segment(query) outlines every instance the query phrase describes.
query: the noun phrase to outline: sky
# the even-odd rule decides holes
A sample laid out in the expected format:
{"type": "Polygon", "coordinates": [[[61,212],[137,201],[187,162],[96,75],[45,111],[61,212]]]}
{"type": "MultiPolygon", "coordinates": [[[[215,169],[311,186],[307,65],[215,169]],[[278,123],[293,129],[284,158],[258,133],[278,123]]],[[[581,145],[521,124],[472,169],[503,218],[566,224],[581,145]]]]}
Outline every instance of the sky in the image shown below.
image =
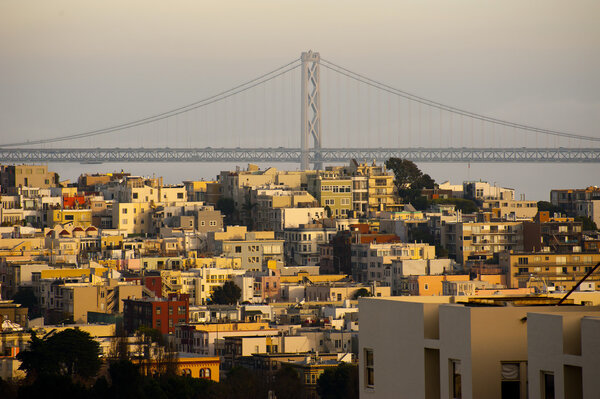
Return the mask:
{"type": "MultiPolygon", "coordinates": [[[[382,1],[160,1],[2,0],[0,6],[0,143],[78,133],[145,117],[202,99],[291,61],[308,49],[319,51],[324,58],[408,92],[482,114],[543,128],[600,137],[600,23],[600,1],[468,1],[464,0],[382,1]]],[[[598,185],[599,166],[575,164],[499,165],[453,165],[420,164],[436,181],[481,179],[511,187],[533,199],[547,199],[551,187],[598,185]]],[[[212,178],[221,165],[51,165],[66,177],[75,178],[80,171],[90,172],[134,168],[138,174],[162,174],[173,183],[182,178],[212,178]]]]}

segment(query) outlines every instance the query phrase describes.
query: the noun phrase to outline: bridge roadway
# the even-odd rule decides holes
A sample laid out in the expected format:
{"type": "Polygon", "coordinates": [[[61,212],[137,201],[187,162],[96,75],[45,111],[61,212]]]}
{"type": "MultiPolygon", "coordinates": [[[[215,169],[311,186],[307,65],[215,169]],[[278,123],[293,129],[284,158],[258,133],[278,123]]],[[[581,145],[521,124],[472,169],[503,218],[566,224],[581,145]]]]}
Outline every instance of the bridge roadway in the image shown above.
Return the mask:
{"type": "MultiPolygon", "coordinates": [[[[81,163],[156,162],[258,162],[271,163],[276,162],[299,163],[301,158],[301,148],[207,148],[60,148],[48,149],[0,148],[0,163],[62,162],[81,163]]],[[[318,155],[314,149],[310,149],[310,162],[346,162],[351,159],[384,161],[392,157],[407,159],[417,162],[454,162],[458,163],[475,162],[483,163],[510,162],[530,163],[535,162],[568,163],[591,163],[600,162],[600,148],[426,148],[323,148],[318,155]]]]}

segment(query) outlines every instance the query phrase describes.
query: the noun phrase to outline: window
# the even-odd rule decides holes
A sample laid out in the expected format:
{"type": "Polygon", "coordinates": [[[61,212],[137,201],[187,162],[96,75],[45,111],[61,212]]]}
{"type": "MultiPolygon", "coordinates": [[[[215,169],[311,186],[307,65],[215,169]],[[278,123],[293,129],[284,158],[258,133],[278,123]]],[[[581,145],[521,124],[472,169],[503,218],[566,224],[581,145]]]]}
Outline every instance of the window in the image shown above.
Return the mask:
{"type": "Polygon", "coordinates": [[[122,214],[127,214],[127,208],[122,208],[122,214]]]}
{"type": "Polygon", "coordinates": [[[521,385],[520,382],[520,363],[502,363],[501,368],[501,398],[504,399],[516,398],[520,398],[521,385]]]}
{"type": "Polygon", "coordinates": [[[243,252],[240,250],[242,249],[241,246],[235,246],[235,253],[239,253],[243,252]]]}
{"type": "Polygon", "coordinates": [[[518,257],[518,264],[521,265],[527,265],[528,263],[528,258],[524,257],[520,257],[519,259],[518,257]]]}
{"type": "Polygon", "coordinates": [[[553,372],[541,371],[541,390],[542,388],[541,397],[543,399],[554,399],[555,397],[554,377],[553,372]]]}
{"type": "Polygon", "coordinates": [[[138,193],[137,192],[135,193],[132,194],[133,199],[138,199],[138,193]]]}
{"type": "Polygon", "coordinates": [[[183,193],[177,193],[177,198],[179,199],[183,199],[183,193]]]}
{"type": "Polygon", "coordinates": [[[461,364],[460,360],[455,360],[449,359],[450,365],[451,379],[450,381],[452,397],[454,399],[462,399],[461,374],[461,364]]]}
{"type": "Polygon", "coordinates": [[[65,215],[64,218],[64,220],[71,221],[75,220],[74,219],[74,215],[65,215]]]}
{"type": "Polygon", "coordinates": [[[365,375],[364,379],[365,381],[365,386],[370,387],[374,387],[374,354],[372,349],[365,348],[364,351],[365,371],[364,369],[365,375]]]}

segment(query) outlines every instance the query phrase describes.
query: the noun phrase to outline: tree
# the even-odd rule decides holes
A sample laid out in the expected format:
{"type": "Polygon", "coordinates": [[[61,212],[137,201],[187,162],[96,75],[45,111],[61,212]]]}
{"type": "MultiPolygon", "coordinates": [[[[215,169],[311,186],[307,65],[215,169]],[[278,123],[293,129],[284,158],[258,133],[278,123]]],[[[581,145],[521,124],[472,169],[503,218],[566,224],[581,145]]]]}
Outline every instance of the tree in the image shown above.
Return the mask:
{"type": "Polygon", "coordinates": [[[405,189],[409,189],[416,180],[422,176],[422,172],[421,171],[414,162],[408,160],[397,158],[389,158],[385,164],[386,168],[392,170],[395,176],[394,182],[399,193],[405,189]]]}
{"type": "Polygon", "coordinates": [[[593,220],[588,217],[584,216],[577,216],[576,218],[575,216],[575,221],[580,222],[582,222],[582,229],[585,231],[594,231],[598,230],[596,223],[592,221],[593,220]]]}
{"type": "Polygon", "coordinates": [[[551,215],[555,213],[561,213],[564,211],[559,207],[554,205],[550,202],[546,201],[538,201],[537,203],[538,211],[541,212],[546,211],[550,213],[551,215]]]}
{"type": "Polygon", "coordinates": [[[277,398],[299,399],[304,398],[305,393],[304,390],[304,386],[297,372],[289,365],[283,365],[275,374],[273,388],[277,398]]]}
{"type": "Polygon", "coordinates": [[[357,299],[361,297],[371,297],[372,295],[368,289],[364,288],[360,288],[359,291],[358,289],[354,295],[353,299],[357,299]]]}
{"type": "Polygon", "coordinates": [[[322,399],[358,399],[359,395],[358,376],[358,366],[342,363],[337,366],[338,367],[326,369],[317,381],[317,391],[322,399]]]}
{"type": "Polygon", "coordinates": [[[222,287],[216,287],[211,297],[211,302],[214,304],[236,304],[241,297],[241,289],[232,281],[226,281],[222,287]]]}
{"type": "Polygon", "coordinates": [[[405,159],[395,158],[389,158],[385,164],[386,168],[392,170],[395,177],[394,181],[398,195],[406,202],[411,202],[411,203],[421,196],[422,188],[433,189],[435,186],[435,182],[428,174],[424,174],[417,166],[414,162],[405,159]]]}
{"type": "Polygon", "coordinates": [[[220,383],[220,398],[229,399],[246,399],[263,398],[267,397],[267,389],[265,379],[260,377],[254,372],[243,367],[234,367],[228,372],[227,377],[224,381],[220,383]]]}
{"type": "Polygon", "coordinates": [[[41,375],[78,377],[84,379],[94,377],[99,370],[101,364],[100,357],[100,346],[88,333],[77,329],[67,329],[40,339],[32,332],[30,348],[19,353],[16,358],[23,363],[18,369],[26,371],[28,377],[35,379],[41,375]]]}
{"type": "Polygon", "coordinates": [[[235,211],[235,204],[233,199],[228,197],[222,197],[218,199],[216,205],[216,209],[222,212],[226,219],[226,223],[230,225],[232,217],[235,211]]]}
{"type": "Polygon", "coordinates": [[[442,199],[436,199],[432,200],[432,203],[437,204],[451,204],[455,205],[456,209],[464,213],[472,213],[477,212],[479,208],[475,202],[471,200],[467,199],[459,198],[446,198],[442,199]]]}
{"type": "Polygon", "coordinates": [[[28,287],[20,287],[12,298],[14,302],[19,304],[23,307],[28,308],[28,315],[31,317],[38,314],[37,309],[37,298],[36,298],[32,288],[28,287]]]}

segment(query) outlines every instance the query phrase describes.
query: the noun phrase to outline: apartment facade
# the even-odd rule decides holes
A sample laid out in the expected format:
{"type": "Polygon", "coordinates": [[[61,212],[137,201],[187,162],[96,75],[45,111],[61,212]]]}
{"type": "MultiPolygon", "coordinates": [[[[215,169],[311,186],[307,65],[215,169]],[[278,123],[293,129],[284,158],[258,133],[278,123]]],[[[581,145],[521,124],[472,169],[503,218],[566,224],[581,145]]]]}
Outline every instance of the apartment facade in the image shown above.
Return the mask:
{"type": "MultiPolygon", "coordinates": [[[[504,252],[499,255],[499,265],[507,276],[507,281],[510,288],[524,288],[532,283],[541,281],[545,286],[552,286],[559,290],[569,290],[589,271],[600,261],[600,253],[567,253],[533,252],[504,252]]],[[[589,277],[587,281],[600,282],[600,275],[594,274],[589,277]]]]}

